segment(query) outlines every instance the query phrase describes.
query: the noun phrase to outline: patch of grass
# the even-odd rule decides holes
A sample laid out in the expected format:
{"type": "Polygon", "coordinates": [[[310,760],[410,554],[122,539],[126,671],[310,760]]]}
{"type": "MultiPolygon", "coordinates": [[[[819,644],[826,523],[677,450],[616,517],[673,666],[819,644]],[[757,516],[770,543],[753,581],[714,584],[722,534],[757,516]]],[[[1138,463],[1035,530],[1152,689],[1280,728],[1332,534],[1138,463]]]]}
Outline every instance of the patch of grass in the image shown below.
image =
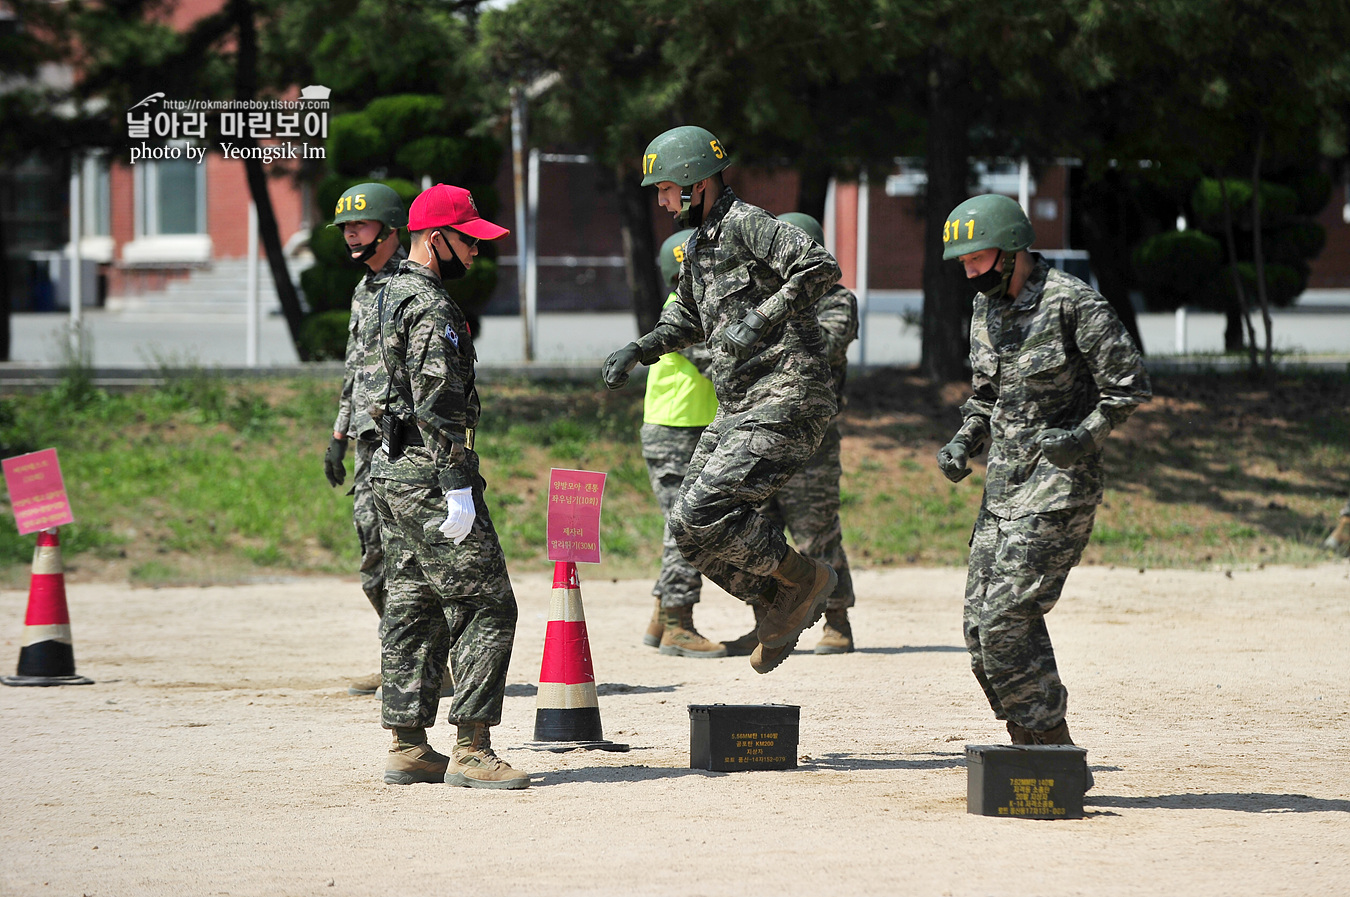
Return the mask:
{"type": "MultiPolygon", "coordinates": [[[[74,577],[124,578],[147,585],[238,580],[282,573],[357,573],[358,551],[347,488],[330,489],[321,472],[339,385],[309,379],[235,382],[196,368],[174,369],[163,388],[116,394],[104,393],[77,367],[47,393],[0,396],[0,448],[5,456],[56,446],[78,523],[62,529],[62,552],[74,577]]],[[[1256,386],[1241,375],[1174,375],[1155,381],[1156,398],[1106,443],[1107,491],[1084,561],[1103,565],[1200,567],[1313,562],[1325,558],[1319,548],[1350,488],[1350,377],[1304,375],[1256,386]]],[[[491,512],[513,573],[551,569],[544,549],[548,471],[555,466],[608,472],[603,508],[601,576],[655,577],[663,523],[639,449],[642,391],[506,381],[483,383],[484,415],[477,442],[491,512]]],[[[959,425],[959,405],[969,391],[959,383],[937,387],[907,371],[885,370],[854,379],[844,417],[842,502],[845,543],[853,567],[963,564],[981,493],[983,467],[961,484],[947,483],[932,458],[959,425]]],[[[0,583],[26,584],[35,540],[0,525],[0,583]]]]}
{"type": "Polygon", "coordinates": [[[149,560],[132,567],[129,574],[129,579],[133,584],[154,586],[175,584],[181,580],[183,574],[175,567],[159,560],[149,560]]]}

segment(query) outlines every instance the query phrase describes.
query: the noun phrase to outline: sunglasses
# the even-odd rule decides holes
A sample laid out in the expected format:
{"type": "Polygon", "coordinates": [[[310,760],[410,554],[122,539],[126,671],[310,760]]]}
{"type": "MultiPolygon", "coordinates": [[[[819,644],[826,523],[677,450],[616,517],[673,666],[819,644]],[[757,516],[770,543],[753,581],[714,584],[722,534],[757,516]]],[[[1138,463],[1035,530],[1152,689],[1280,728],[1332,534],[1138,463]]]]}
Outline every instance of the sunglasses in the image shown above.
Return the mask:
{"type": "Polygon", "coordinates": [[[444,235],[446,231],[454,234],[464,243],[467,248],[472,248],[479,243],[479,238],[469,236],[452,228],[447,228],[441,232],[444,235]]]}

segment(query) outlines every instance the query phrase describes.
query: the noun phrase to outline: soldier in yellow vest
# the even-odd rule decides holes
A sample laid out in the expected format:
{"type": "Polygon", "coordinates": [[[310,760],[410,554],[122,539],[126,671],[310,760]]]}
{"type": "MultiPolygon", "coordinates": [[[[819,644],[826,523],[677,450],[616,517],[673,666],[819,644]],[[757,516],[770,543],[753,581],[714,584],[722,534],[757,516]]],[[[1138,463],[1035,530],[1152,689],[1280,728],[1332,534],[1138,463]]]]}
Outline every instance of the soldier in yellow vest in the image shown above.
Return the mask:
{"type": "MultiPolygon", "coordinates": [[[[712,356],[702,343],[663,356],[648,370],[641,441],[651,484],[663,514],[667,516],[680,490],[692,456],[706,426],[713,420],[718,406],[712,382],[704,374],[712,356]]],[[[663,548],[660,573],[652,591],[657,601],[643,641],[646,645],[659,648],[661,654],[701,658],[726,657],[727,651],[721,643],[710,641],[697,632],[692,619],[693,605],[699,601],[702,576],[680,553],[667,524],[663,533],[663,548]]],[[[672,235],[662,244],[658,259],[663,278],[672,289],[677,281],[685,243],[693,231],[689,228],[672,235]]]]}

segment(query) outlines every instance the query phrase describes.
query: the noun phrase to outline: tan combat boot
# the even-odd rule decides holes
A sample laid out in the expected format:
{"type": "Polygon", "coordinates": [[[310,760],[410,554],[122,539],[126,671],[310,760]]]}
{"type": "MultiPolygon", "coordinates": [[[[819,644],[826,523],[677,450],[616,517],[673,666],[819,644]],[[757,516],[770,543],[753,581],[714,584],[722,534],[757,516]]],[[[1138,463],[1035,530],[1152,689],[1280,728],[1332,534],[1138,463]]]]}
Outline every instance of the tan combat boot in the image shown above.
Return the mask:
{"type": "Polygon", "coordinates": [[[770,648],[760,644],[752,651],[750,660],[752,668],[756,673],[765,674],[777,668],[795,647],[795,639],[792,643],[775,648],[770,648]]]}
{"type": "Polygon", "coordinates": [[[751,654],[759,645],[757,629],[766,612],[765,608],[757,603],[750,603],[755,619],[755,626],[747,633],[735,639],[724,643],[727,650],[727,656],[746,656],[751,654]]]}
{"type": "Polygon", "coordinates": [[[370,695],[376,693],[380,687],[382,682],[382,678],[381,673],[377,673],[352,680],[349,684],[348,691],[348,695],[370,695]]]}
{"type": "Polygon", "coordinates": [[[659,647],[665,630],[665,625],[662,616],[660,599],[657,598],[652,616],[643,637],[643,645],[650,647],[659,647]]]}
{"type": "Polygon", "coordinates": [[[1016,723],[1011,721],[1006,721],[1006,727],[1013,745],[1030,745],[1035,744],[1033,734],[1028,730],[1016,723]]]}
{"type": "Polygon", "coordinates": [[[660,654],[698,658],[719,658],[727,656],[727,649],[722,643],[709,640],[696,631],[692,618],[692,605],[686,605],[678,608],[669,609],[663,608],[664,630],[659,649],[660,654]]]}
{"type": "Polygon", "coordinates": [[[445,784],[476,788],[515,790],[527,788],[530,782],[528,774],[513,768],[495,754],[490,743],[490,729],[487,725],[470,723],[458,725],[458,737],[444,779],[445,784]]]}
{"type": "Polygon", "coordinates": [[[822,637],[813,650],[816,655],[824,655],[851,653],[854,649],[851,627],[846,607],[835,610],[826,610],[822,637]]]}
{"type": "Polygon", "coordinates": [[[777,584],[776,593],[764,619],[757,628],[760,643],[767,648],[793,646],[802,631],[810,627],[824,612],[826,600],[836,586],[838,579],[836,572],[828,565],[802,555],[788,545],[784,558],[772,575],[777,584]]]}
{"type": "MultiPolygon", "coordinates": [[[[1041,745],[1074,745],[1069,732],[1066,721],[1062,720],[1060,724],[1047,730],[1040,731],[1032,730],[1027,730],[1033,740],[1034,744],[1041,745]]],[[[1090,770],[1085,764],[1085,791],[1094,788],[1094,779],[1090,770]]]]}
{"type": "Polygon", "coordinates": [[[383,781],[388,784],[438,783],[443,781],[450,759],[433,750],[427,743],[424,729],[406,729],[394,728],[394,743],[389,752],[383,781]]]}

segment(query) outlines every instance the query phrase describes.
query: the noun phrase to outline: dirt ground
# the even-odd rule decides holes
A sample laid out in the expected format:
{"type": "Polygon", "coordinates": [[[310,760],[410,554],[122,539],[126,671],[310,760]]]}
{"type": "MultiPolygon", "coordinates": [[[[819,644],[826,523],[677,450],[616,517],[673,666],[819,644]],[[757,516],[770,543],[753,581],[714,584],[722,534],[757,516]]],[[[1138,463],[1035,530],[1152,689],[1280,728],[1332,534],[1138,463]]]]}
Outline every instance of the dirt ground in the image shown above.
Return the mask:
{"type": "MultiPolygon", "coordinates": [[[[77,667],[93,687],[0,688],[0,895],[672,894],[1195,895],[1350,894],[1350,689],[1345,672],[1350,634],[1350,564],[1213,573],[1080,567],[1049,619],[1070,698],[1070,725],[1097,778],[1083,820],[1053,822],[990,818],[966,813],[964,745],[1006,741],[969,673],[959,634],[962,569],[898,569],[857,573],[856,654],[814,657],[815,633],[773,674],[756,676],[745,658],[698,660],[664,657],[639,642],[650,610],[649,582],[604,580],[602,567],[581,566],[582,589],[606,737],[633,745],[629,753],[530,751],[551,581],[539,575],[515,580],[521,613],[503,724],[493,734],[500,752],[533,777],[526,792],[487,792],[437,785],[387,786],[380,782],[387,742],[376,699],[346,695],[345,678],[376,669],[375,619],[354,580],[312,579],[248,586],[155,590],[86,583],[69,587],[77,667]],[[791,771],[716,773],[689,769],[689,703],[800,704],[800,767],[791,771]]],[[[730,638],[749,629],[748,609],[711,589],[695,616],[705,634],[730,638]]],[[[17,661],[27,591],[0,593],[0,664],[17,661]]],[[[431,730],[433,746],[450,747],[445,723],[431,730]]]]}

